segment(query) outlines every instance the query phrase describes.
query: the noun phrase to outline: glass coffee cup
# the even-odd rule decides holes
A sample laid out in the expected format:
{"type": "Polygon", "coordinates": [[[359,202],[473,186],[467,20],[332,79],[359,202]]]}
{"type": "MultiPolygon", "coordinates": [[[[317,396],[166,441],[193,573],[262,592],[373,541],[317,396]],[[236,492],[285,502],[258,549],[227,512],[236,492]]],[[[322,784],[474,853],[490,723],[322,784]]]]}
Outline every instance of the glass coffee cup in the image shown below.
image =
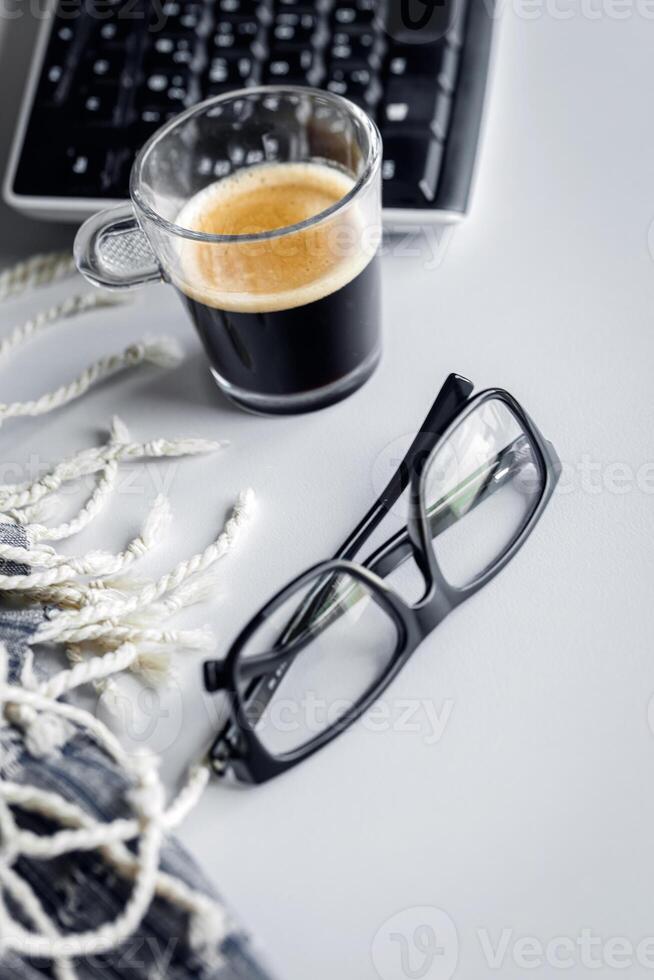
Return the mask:
{"type": "Polygon", "coordinates": [[[381,140],[378,130],[363,110],[336,94],[302,87],[270,86],[232,92],[197,105],[166,124],[143,147],[133,165],[130,182],[131,203],[94,215],[79,230],[74,247],[78,269],[94,284],[116,290],[160,279],[172,284],[180,294],[204,346],[214,378],[227,397],[246,409],[267,414],[289,414],[319,409],[349,396],[372,375],[381,353],[379,242],[381,234],[381,140]]]}

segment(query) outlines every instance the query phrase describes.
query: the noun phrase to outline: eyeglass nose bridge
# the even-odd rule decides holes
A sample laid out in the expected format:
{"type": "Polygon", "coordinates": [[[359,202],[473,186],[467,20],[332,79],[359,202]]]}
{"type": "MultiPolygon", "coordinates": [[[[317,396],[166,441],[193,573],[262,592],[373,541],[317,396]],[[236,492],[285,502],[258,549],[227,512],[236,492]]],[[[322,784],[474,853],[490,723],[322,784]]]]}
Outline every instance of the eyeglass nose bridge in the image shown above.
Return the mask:
{"type": "Polygon", "coordinates": [[[412,607],[417,631],[416,641],[420,642],[436,628],[446,617],[452,609],[454,605],[449,594],[449,590],[440,588],[436,579],[432,579],[425,595],[418,604],[412,607]]]}

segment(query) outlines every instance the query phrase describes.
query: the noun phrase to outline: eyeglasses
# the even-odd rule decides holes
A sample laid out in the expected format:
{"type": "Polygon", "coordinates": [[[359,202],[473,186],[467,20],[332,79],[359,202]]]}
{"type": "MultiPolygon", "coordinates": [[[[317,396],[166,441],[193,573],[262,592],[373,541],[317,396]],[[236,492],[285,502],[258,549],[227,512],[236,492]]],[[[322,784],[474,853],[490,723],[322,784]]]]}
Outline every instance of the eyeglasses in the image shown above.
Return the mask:
{"type": "Polygon", "coordinates": [[[562,468],[552,444],[546,441],[521,406],[505,390],[491,389],[472,397],[473,384],[460,376],[450,374],[407,453],[381,495],[332,560],[319,563],[289,583],[250,620],[222,661],[210,660],[203,665],[206,690],[227,692],[229,716],[208,754],[214,770],[221,775],[230,769],[239,780],[260,783],[288,769],[323,747],[358,718],[379,697],[424,638],[458,605],[487,584],[519,550],[539,519],[554,490],[562,468]],[[406,490],[409,496],[407,525],[361,562],[352,561],[406,490]],[[414,604],[402,596],[395,582],[399,573],[410,568],[419,579],[420,597],[414,604]]]}

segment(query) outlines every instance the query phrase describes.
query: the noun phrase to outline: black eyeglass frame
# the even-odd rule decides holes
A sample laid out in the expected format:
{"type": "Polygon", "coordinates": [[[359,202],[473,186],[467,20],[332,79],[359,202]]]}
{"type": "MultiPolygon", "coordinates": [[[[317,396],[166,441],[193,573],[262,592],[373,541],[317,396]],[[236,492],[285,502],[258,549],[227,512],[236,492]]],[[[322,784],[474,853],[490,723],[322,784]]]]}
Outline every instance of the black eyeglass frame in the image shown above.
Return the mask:
{"type": "Polygon", "coordinates": [[[381,695],[427,635],[441,623],[449,613],[494,578],[524,544],[550,500],[562,469],[553,445],[545,439],[524,409],[506,390],[490,388],[472,397],[473,384],[461,376],[450,374],[407,453],[384,491],[332,560],[320,562],[292,580],[261,608],[235,639],[224,660],[204,662],[205,689],[224,692],[228,695],[230,718],[212,745],[208,758],[219,776],[229,768],[240,781],[261,783],[285,771],[314,754],[358,719],[381,695]],[[241,688],[249,670],[264,682],[270,698],[289,661],[288,649],[239,660],[244,647],[270,616],[303,587],[340,572],[362,583],[395,625],[397,633],[396,647],[383,674],[334,724],[297,749],[282,755],[270,754],[254,730],[261,713],[248,710],[256,696],[249,687],[246,695],[241,688]],[[433,543],[435,535],[425,501],[424,487],[429,465],[438,449],[445,444],[461,423],[484,403],[494,400],[505,404],[519,422],[540,469],[540,493],[525,524],[501,554],[475,578],[460,587],[449,582],[441,570],[433,543]],[[363,563],[351,560],[408,486],[410,490],[407,526],[375,550],[363,563]],[[383,578],[409,557],[413,557],[425,583],[425,593],[417,603],[410,605],[383,578]]]}

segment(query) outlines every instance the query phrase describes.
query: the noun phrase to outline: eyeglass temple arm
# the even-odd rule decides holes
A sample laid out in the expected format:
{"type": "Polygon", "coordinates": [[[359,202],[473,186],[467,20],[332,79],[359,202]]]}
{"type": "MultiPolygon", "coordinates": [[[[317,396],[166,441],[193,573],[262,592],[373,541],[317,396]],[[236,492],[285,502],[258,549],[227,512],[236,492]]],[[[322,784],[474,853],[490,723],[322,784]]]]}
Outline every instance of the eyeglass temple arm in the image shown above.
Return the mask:
{"type": "Polygon", "coordinates": [[[449,374],[413,442],[384,490],[365,516],[339,549],[334,557],[338,559],[351,560],[357,553],[409,485],[413,472],[426,453],[430,453],[439,439],[458,415],[472,393],[474,386],[468,379],[456,374],[449,374]]]}
{"type": "MultiPolygon", "coordinates": [[[[349,560],[354,558],[373,532],[406,489],[418,464],[432,452],[439,439],[459,414],[469,398],[474,386],[468,379],[451,373],[447,378],[407,452],[381,495],[335,555],[336,559],[349,560]]],[[[319,609],[324,608],[324,600],[329,598],[332,580],[322,586],[304,603],[285,631],[283,639],[287,640],[292,634],[293,627],[302,627],[319,609]]]]}

